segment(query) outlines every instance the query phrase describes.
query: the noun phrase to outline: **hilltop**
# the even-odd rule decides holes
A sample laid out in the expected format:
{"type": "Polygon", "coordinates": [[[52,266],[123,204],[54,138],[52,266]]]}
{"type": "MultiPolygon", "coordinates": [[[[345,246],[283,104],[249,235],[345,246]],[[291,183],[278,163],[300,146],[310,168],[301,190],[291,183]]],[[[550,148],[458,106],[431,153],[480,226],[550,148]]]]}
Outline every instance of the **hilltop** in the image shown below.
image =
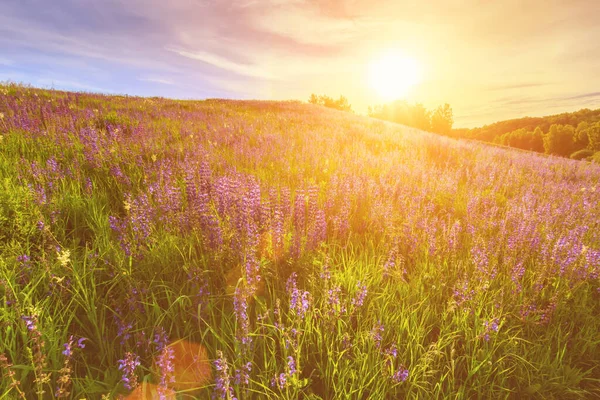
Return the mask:
{"type": "Polygon", "coordinates": [[[51,91],[6,84],[0,88],[0,298],[4,303],[0,320],[0,386],[15,396],[83,397],[140,398],[142,389],[170,398],[307,398],[563,398],[600,396],[600,209],[600,165],[524,152],[436,135],[400,125],[297,102],[208,100],[187,101],[51,91]]]}

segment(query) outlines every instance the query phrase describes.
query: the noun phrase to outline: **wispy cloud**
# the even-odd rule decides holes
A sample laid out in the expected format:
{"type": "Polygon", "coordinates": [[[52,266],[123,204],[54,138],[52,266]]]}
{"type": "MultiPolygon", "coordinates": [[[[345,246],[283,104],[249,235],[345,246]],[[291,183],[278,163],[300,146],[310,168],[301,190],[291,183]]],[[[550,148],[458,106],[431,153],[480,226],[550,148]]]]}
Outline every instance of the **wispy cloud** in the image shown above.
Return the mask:
{"type": "Polygon", "coordinates": [[[157,83],[167,85],[173,85],[175,84],[173,80],[164,78],[156,77],[142,77],[138,78],[139,81],[157,83]]]}
{"type": "Polygon", "coordinates": [[[600,97],[600,92],[593,92],[589,93],[585,93],[569,97],[563,98],[566,100],[582,99],[587,98],[593,98],[600,97]]]}
{"type": "Polygon", "coordinates": [[[199,61],[220,69],[239,75],[250,77],[266,79],[274,79],[275,77],[267,71],[256,65],[238,63],[215,54],[199,50],[191,51],[171,47],[167,47],[168,50],[184,57],[199,61]]]}
{"type": "Polygon", "coordinates": [[[114,91],[109,89],[94,86],[76,81],[47,78],[41,78],[36,80],[36,83],[41,86],[51,88],[63,88],[71,90],[79,90],[95,92],[108,93],[114,93],[114,91]]]}
{"type": "Polygon", "coordinates": [[[548,85],[548,83],[542,82],[527,82],[525,83],[512,84],[508,84],[502,85],[489,87],[487,90],[492,91],[500,91],[518,89],[522,89],[539,87],[543,86],[548,85]]]}

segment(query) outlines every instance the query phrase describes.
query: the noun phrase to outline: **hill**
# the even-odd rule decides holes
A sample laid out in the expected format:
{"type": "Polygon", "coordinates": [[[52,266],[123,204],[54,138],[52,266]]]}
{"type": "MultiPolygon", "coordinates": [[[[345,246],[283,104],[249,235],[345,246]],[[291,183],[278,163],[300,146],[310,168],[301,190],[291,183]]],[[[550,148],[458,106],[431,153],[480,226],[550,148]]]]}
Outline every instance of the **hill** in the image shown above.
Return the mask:
{"type": "Polygon", "coordinates": [[[181,397],[325,399],[336,398],[559,398],[600,396],[600,368],[600,165],[528,153],[435,135],[390,123],[297,102],[233,101],[186,101],[50,91],[5,84],[0,91],[0,297],[4,303],[0,319],[0,386],[14,396],[32,397],[116,397],[141,398],[141,391],[169,398],[181,397]]]}

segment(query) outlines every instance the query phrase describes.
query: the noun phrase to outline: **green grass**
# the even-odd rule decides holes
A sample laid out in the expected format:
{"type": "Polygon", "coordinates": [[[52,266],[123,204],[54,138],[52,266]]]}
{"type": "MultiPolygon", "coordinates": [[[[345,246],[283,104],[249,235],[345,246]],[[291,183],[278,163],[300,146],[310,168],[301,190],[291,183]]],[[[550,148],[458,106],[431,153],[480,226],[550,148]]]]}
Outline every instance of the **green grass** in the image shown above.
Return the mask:
{"type": "Polygon", "coordinates": [[[135,372],[138,382],[160,383],[159,359],[166,351],[154,342],[160,327],[171,342],[183,339],[205,346],[212,376],[197,383],[198,391],[177,390],[178,399],[229,396],[217,388],[224,381],[214,364],[220,351],[228,363],[232,392],[238,399],[265,398],[311,399],[486,398],[582,399],[600,396],[600,282],[600,169],[592,164],[457,141],[366,118],[292,102],[178,101],[65,93],[8,85],[0,90],[0,301],[0,351],[8,360],[1,366],[0,399],[57,397],[62,375],[68,398],[117,398],[128,394],[118,362],[129,352],[141,357],[135,372]],[[71,338],[86,338],[85,348],[75,348],[70,356],[62,353],[71,338]],[[248,382],[236,382],[235,373],[250,364],[248,382]],[[37,319],[36,329],[28,329],[25,317],[37,319]]]}

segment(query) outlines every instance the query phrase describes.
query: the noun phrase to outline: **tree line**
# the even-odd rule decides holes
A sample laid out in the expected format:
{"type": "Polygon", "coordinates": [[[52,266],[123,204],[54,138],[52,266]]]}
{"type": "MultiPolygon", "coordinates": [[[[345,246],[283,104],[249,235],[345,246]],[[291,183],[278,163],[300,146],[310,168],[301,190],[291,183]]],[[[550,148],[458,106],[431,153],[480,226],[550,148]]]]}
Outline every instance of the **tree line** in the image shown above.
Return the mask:
{"type": "Polygon", "coordinates": [[[600,110],[583,109],[576,112],[566,113],[543,117],[528,117],[498,122],[478,128],[468,129],[456,129],[451,132],[451,136],[455,137],[480,140],[517,148],[576,159],[592,159],[600,162],[600,110]]]}
{"type": "MultiPolygon", "coordinates": [[[[422,130],[434,132],[446,135],[450,135],[452,131],[453,119],[453,114],[452,109],[449,104],[445,104],[436,108],[435,110],[428,110],[421,103],[411,104],[402,100],[398,100],[387,104],[373,106],[368,108],[368,116],[375,118],[386,120],[417,128],[422,130]]],[[[338,100],[325,95],[321,95],[311,94],[308,103],[314,104],[345,111],[353,111],[346,97],[340,96],[338,100]]]]}

